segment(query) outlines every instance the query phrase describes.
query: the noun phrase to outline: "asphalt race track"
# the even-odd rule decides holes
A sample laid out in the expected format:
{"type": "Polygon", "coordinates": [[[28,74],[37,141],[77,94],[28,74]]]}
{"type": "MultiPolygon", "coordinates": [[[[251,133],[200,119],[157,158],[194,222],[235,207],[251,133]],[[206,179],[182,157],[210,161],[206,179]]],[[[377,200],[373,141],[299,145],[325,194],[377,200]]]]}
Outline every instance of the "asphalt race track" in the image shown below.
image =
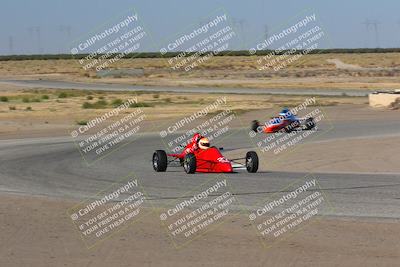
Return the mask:
{"type": "MultiPolygon", "coordinates": [[[[5,140],[0,141],[0,191],[21,194],[50,196],[83,200],[94,195],[122,177],[132,173],[136,176],[155,205],[162,205],[173,199],[184,197],[187,192],[215,176],[211,174],[200,174],[188,175],[180,168],[169,168],[166,173],[155,173],[152,168],[151,157],[154,150],[164,148],[158,133],[144,133],[136,140],[88,167],[84,162],[70,137],[5,140]]],[[[334,209],[328,213],[334,216],[357,216],[379,218],[400,218],[400,173],[375,174],[367,173],[313,173],[318,179],[334,209]]],[[[285,170],[278,172],[268,171],[268,159],[262,158],[261,169],[256,175],[243,172],[225,175],[245,209],[250,209],[259,201],[282,189],[292,181],[304,177],[307,173],[284,172],[285,170]]],[[[339,139],[376,137],[383,136],[398,136],[400,132],[400,124],[384,121],[363,120],[355,125],[348,122],[335,125],[335,129],[308,142],[334,142],[339,139]]],[[[247,150],[254,150],[249,142],[244,142],[247,129],[239,129],[236,134],[222,143],[225,148],[239,148],[247,150]]]]}

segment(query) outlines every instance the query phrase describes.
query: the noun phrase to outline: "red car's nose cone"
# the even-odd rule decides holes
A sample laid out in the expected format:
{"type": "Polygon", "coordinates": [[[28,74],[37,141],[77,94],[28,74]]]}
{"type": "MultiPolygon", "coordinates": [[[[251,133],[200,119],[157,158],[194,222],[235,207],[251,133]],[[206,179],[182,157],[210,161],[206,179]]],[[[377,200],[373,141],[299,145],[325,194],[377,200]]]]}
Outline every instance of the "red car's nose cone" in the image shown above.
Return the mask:
{"type": "Polygon", "coordinates": [[[233,170],[231,163],[218,163],[215,169],[217,173],[218,172],[232,172],[233,170]]]}
{"type": "Polygon", "coordinates": [[[199,172],[214,172],[212,173],[220,172],[224,172],[228,173],[229,172],[233,172],[233,169],[231,164],[229,160],[228,160],[224,157],[222,155],[218,149],[214,147],[210,148],[196,153],[196,162],[197,166],[196,171],[199,172]]]}

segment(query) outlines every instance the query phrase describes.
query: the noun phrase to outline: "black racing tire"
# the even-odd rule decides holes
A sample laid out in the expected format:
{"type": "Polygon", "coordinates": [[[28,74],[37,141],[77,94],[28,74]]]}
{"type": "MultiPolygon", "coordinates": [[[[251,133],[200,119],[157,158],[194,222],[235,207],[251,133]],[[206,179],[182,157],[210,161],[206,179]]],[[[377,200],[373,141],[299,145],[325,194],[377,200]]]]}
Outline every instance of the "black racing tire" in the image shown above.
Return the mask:
{"type": "Polygon", "coordinates": [[[258,132],[258,128],[260,125],[259,121],[257,120],[253,120],[251,124],[251,130],[257,133],[258,132]]]}
{"type": "Polygon", "coordinates": [[[288,126],[287,126],[283,128],[286,133],[291,133],[292,132],[292,128],[288,126]]]}
{"type": "Polygon", "coordinates": [[[246,153],[246,168],[249,173],[256,173],[258,169],[259,165],[259,159],[257,153],[254,151],[250,151],[246,153]]]}
{"type": "Polygon", "coordinates": [[[194,154],[192,153],[190,153],[185,155],[183,165],[184,169],[187,174],[191,174],[195,173],[196,169],[196,158],[194,154]]]}
{"type": "Polygon", "coordinates": [[[306,130],[310,130],[314,128],[315,128],[316,125],[314,120],[311,116],[310,118],[307,118],[305,122],[305,128],[306,130]]]}
{"type": "Polygon", "coordinates": [[[152,162],[153,164],[153,169],[157,172],[165,172],[167,168],[168,162],[167,155],[165,151],[163,150],[156,150],[153,154],[152,162]]]}
{"type": "Polygon", "coordinates": [[[284,126],[284,130],[286,133],[290,133],[300,126],[300,123],[298,121],[294,121],[292,122],[288,125],[285,128],[284,126]]]}

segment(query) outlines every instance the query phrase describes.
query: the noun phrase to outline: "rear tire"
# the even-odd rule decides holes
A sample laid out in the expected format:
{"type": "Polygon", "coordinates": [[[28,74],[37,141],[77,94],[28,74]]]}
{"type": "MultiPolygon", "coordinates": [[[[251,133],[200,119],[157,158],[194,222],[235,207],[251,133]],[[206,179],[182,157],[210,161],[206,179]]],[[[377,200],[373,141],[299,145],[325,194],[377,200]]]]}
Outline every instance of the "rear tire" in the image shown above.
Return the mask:
{"type": "Polygon", "coordinates": [[[256,173],[258,169],[259,163],[259,159],[257,153],[253,151],[250,151],[246,153],[246,168],[249,173],[256,173]]]}
{"type": "Polygon", "coordinates": [[[153,161],[152,159],[153,165],[153,169],[157,172],[165,172],[167,168],[168,162],[167,155],[165,151],[163,150],[156,150],[153,154],[153,161]]]}
{"type": "Polygon", "coordinates": [[[195,173],[196,169],[196,158],[194,154],[192,153],[190,153],[185,155],[183,165],[184,169],[187,174],[191,174],[195,173]]]}

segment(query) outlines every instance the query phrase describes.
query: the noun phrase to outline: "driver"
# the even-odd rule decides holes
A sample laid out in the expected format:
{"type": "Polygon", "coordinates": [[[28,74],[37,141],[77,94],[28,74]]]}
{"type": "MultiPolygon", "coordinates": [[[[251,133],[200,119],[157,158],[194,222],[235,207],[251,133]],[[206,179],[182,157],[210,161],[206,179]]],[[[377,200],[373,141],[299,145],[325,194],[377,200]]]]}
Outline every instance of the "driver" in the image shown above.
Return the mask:
{"type": "Polygon", "coordinates": [[[200,139],[205,138],[199,133],[195,133],[192,138],[191,142],[186,146],[183,152],[183,154],[187,154],[192,153],[195,151],[199,148],[198,144],[200,140],[200,139]]]}
{"type": "Polygon", "coordinates": [[[196,150],[200,149],[204,150],[209,148],[210,146],[209,139],[203,136],[199,133],[195,133],[192,138],[191,142],[186,146],[182,154],[184,155],[187,154],[195,152],[196,150]]]}
{"type": "Polygon", "coordinates": [[[200,149],[205,150],[209,148],[210,147],[210,143],[208,139],[209,138],[204,137],[200,139],[198,145],[198,146],[200,149]]]}
{"type": "Polygon", "coordinates": [[[287,107],[283,108],[281,112],[278,114],[281,116],[285,119],[291,121],[289,122],[297,121],[297,119],[295,115],[287,108],[285,108],[287,107]]]}

